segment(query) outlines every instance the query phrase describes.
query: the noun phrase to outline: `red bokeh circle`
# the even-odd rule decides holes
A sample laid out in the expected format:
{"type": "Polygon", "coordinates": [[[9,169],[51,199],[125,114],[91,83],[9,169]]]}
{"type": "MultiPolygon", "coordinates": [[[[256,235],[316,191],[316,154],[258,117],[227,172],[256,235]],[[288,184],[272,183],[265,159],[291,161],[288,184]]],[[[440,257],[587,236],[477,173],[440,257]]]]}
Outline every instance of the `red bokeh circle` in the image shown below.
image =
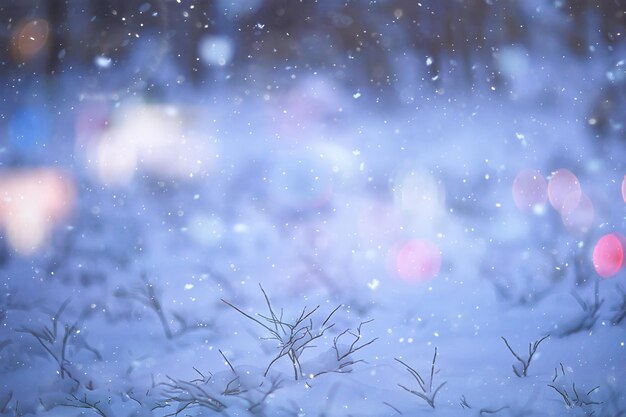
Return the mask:
{"type": "Polygon", "coordinates": [[[624,258],[624,241],[623,237],[612,232],[601,237],[595,246],[592,257],[595,270],[601,277],[606,278],[612,277],[619,272],[623,264],[624,258]]]}

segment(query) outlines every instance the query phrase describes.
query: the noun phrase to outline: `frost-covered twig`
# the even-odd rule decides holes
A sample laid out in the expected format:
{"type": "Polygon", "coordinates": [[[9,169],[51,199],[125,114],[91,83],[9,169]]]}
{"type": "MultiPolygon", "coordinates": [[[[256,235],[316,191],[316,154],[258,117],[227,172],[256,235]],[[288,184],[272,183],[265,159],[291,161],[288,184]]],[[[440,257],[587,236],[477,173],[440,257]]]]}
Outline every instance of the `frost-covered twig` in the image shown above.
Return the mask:
{"type": "MultiPolygon", "coordinates": [[[[233,366],[224,353],[219,348],[219,352],[229,367],[234,376],[227,384],[225,388],[222,393],[222,395],[237,395],[241,394],[246,391],[241,388],[241,384],[239,383],[240,379],[238,374],[233,366]]],[[[203,375],[200,372],[196,370],[201,376],[203,375]]]]}
{"type": "Polygon", "coordinates": [[[302,370],[300,362],[300,357],[303,351],[313,347],[313,342],[324,336],[325,332],[334,327],[335,323],[329,323],[333,315],[342,306],[338,306],[328,314],[322,323],[316,327],[313,323],[313,317],[320,307],[319,305],[308,311],[306,305],[295,320],[288,321],[284,318],[282,308],[278,315],[274,309],[267,294],[261,285],[259,285],[267,306],[269,315],[265,316],[261,314],[251,315],[227,301],[222,299],[224,303],[266,330],[270,334],[265,339],[278,341],[278,351],[265,369],[264,376],[267,376],[273,365],[282,358],[287,357],[293,369],[294,379],[298,380],[302,375],[302,370]]]}
{"type": "Polygon", "coordinates": [[[353,359],[352,355],[356,352],[368,346],[378,340],[378,337],[362,343],[359,346],[358,342],[362,340],[362,326],[373,321],[373,319],[360,323],[355,333],[348,329],[345,330],[336,336],[333,340],[333,350],[335,351],[337,366],[335,369],[331,369],[319,372],[313,376],[316,377],[326,373],[339,373],[350,372],[346,370],[350,366],[363,361],[353,359]],[[340,343],[342,338],[347,335],[351,336],[353,339],[348,347],[342,348],[340,343]]]}
{"type": "Polygon", "coordinates": [[[158,384],[165,387],[165,396],[163,404],[159,404],[154,409],[168,407],[174,402],[179,403],[175,411],[162,417],[176,416],[188,409],[198,407],[221,413],[230,407],[235,399],[244,403],[248,411],[256,415],[263,407],[268,397],[281,387],[283,381],[277,377],[266,379],[257,385],[243,384],[236,369],[223,352],[218,350],[228,366],[233,377],[224,379],[222,383],[215,381],[213,373],[207,376],[195,368],[194,369],[201,377],[189,381],[183,380],[178,380],[168,377],[168,382],[158,384]]]}
{"type": "Polygon", "coordinates": [[[398,362],[404,366],[409,373],[413,376],[417,383],[420,391],[410,389],[401,384],[397,384],[403,389],[412,394],[417,396],[427,402],[430,407],[435,408],[435,400],[437,395],[440,390],[448,381],[445,381],[439,385],[433,391],[433,382],[434,374],[439,371],[435,371],[435,367],[437,355],[437,349],[436,347],[431,364],[430,376],[427,383],[416,370],[398,358],[393,358],[398,362]]]}
{"type": "Polygon", "coordinates": [[[512,354],[521,364],[521,368],[518,368],[514,365],[512,365],[513,371],[516,376],[521,377],[526,377],[527,375],[528,369],[531,363],[532,359],[541,343],[551,335],[547,335],[542,338],[529,344],[528,351],[528,356],[525,360],[513,350],[506,338],[501,337],[507,347],[512,354]]]}
{"type": "Polygon", "coordinates": [[[342,361],[350,355],[363,348],[371,344],[377,340],[377,337],[367,342],[357,345],[358,342],[362,339],[362,335],[361,330],[363,325],[369,323],[373,321],[373,319],[366,321],[361,323],[357,328],[357,332],[356,334],[352,332],[348,329],[338,335],[334,339],[333,343],[333,347],[336,353],[338,362],[342,361]],[[340,353],[340,348],[338,347],[338,343],[342,336],[348,334],[354,337],[354,339],[350,344],[349,348],[342,353],[340,353]]]}

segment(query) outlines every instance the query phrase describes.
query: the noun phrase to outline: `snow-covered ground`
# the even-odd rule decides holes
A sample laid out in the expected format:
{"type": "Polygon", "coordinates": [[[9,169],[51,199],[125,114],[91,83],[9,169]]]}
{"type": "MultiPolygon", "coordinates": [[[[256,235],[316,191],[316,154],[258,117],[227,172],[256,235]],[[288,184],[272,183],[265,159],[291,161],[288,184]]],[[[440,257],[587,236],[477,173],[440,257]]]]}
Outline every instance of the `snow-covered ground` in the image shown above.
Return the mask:
{"type": "MultiPolygon", "coordinates": [[[[535,50],[516,46],[500,51],[501,82],[476,81],[469,92],[399,62],[401,101],[388,105],[373,87],[350,91],[328,73],[294,69],[258,75],[274,82],[226,81],[197,89],[176,87],[154,100],[135,91],[96,94],[75,83],[74,74],[59,78],[60,88],[36,95],[28,105],[4,110],[0,215],[0,415],[202,416],[392,416],[396,415],[473,416],[626,416],[626,302],[623,261],[626,199],[626,149],[620,120],[611,120],[603,133],[589,111],[612,82],[622,95],[626,78],[623,49],[605,51],[588,60],[557,53],[560,46],[537,36],[535,50]]],[[[163,80],[175,69],[162,62],[163,80]]],[[[101,59],[94,64],[108,68],[112,62],[101,59]]],[[[432,57],[417,57],[429,67],[432,57]]]]}

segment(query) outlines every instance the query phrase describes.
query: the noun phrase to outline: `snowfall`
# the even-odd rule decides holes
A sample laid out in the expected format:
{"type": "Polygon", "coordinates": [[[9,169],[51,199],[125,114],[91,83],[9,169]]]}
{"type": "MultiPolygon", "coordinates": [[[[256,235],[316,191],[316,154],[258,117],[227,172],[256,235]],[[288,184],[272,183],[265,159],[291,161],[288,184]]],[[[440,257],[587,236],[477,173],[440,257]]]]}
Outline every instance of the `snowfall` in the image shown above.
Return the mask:
{"type": "Polygon", "coordinates": [[[400,101],[390,106],[374,87],[348,88],[336,80],[330,70],[315,71],[297,64],[265,69],[255,82],[228,71],[229,39],[211,43],[202,58],[216,68],[216,82],[193,88],[166,56],[137,54],[137,62],[117,62],[98,56],[90,70],[67,71],[50,92],[41,82],[28,85],[6,79],[1,82],[20,92],[3,101],[0,164],[0,414],[12,416],[397,416],[626,416],[626,269],[622,267],[626,228],[626,144],[620,120],[608,120],[604,132],[588,111],[607,86],[618,83],[617,113],[625,102],[626,49],[594,49],[589,59],[572,56],[558,41],[537,35],[532,49],[514,45],[499,52],[501,82],[479,76],[468,91],[446,77],[455,68],[443,62],[440,77],[430,77],[431,56],[398,55],[395,92],[400,101]],[[138,78],[148,74],[163,90],[151,97],[138,78]]]}

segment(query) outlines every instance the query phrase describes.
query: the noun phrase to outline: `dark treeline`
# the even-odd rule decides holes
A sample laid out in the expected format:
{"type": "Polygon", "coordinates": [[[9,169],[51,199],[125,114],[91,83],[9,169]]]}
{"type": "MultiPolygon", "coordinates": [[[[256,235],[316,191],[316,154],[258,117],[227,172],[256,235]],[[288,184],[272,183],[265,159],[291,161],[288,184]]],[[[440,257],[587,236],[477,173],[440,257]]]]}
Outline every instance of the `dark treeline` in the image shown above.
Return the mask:
{"type": "Polygon", "coordinates": [[[517,45],[530,49],[545,36],[555,39],[572,54],[582,59],[590,58],[593,51],[610,51],[622,42],[626,29],[625,0],[535,0],[531,1],[505,0],[318,0],[49,0],[4,0],[0,5],[0,20],[7,23],[0,29],[2,76],[52,78],[70,69],[98,73],[93,64],[97,57],[110,61],[118,72],[141,73],[138,68],[160,55],[171,62],[177,74],[193,84],[201,84],[214,79],[216,70],[257,76],[290,66],[308,70],[325,71],[348,86],[374,87],[384,93],[403,81],[398,76],[398,67],[405,65],[401,57],[413,57],[421,71],[435,83],[448,82],[461,86],[471,86],[477,82],[501,83],[496,57],[501,48],[517,45]],[[200,50],[206,35],[220,35],[232,43],[233,55],[222,69],[209,65],[201,59],[200,50]],[[34,31],[43,39],[39,48],[17,45],[28,41],[34,31]],[[39,27],[23,28],[34,20],[41,20],[39,27]]]}

